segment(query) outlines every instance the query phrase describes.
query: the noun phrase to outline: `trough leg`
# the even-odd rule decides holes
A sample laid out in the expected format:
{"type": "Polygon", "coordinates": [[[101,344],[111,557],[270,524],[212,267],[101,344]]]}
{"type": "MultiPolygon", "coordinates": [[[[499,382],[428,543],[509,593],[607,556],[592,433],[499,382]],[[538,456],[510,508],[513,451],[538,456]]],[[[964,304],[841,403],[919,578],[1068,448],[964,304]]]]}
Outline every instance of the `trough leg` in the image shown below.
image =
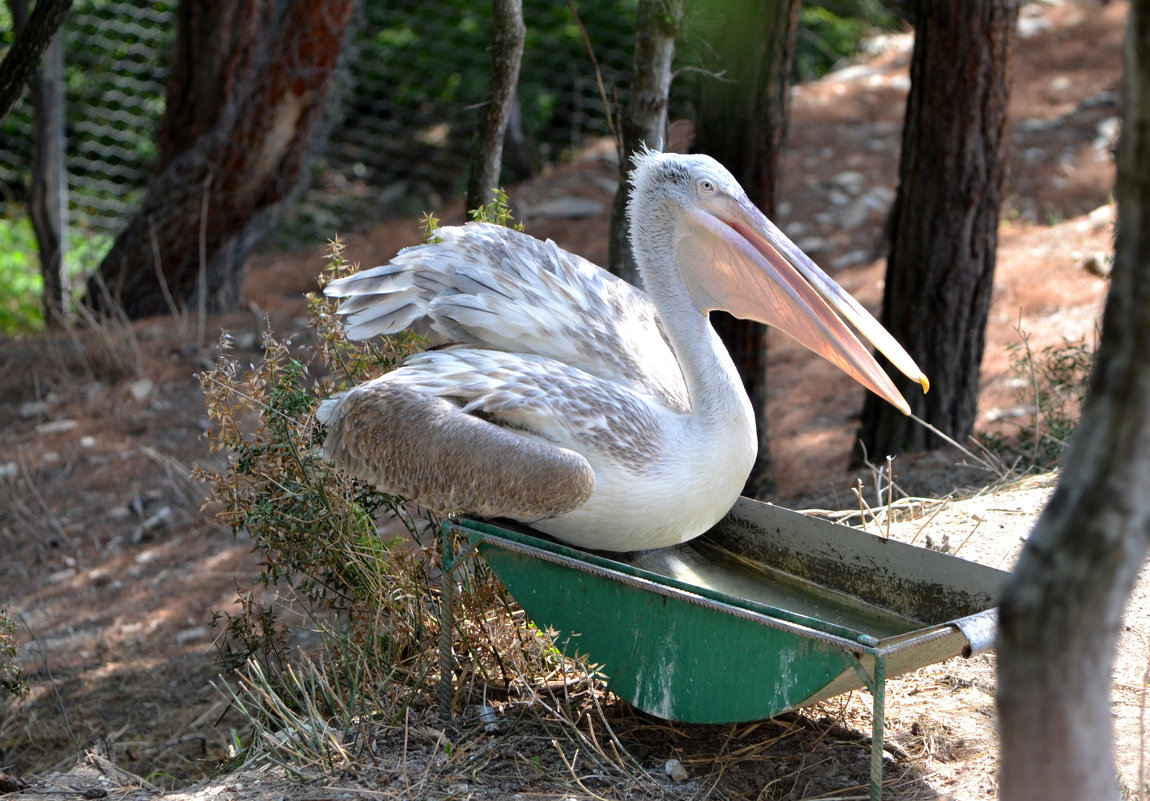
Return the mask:
{"type": "Polygon", "coordinates": [[[882,776],[884,744],[885,688],[885,657],[876,654],[875,661],[874,686],[871,691],[873,700],[872,713],[872,734],[870,780],[870,789],[871,801],[881,801],[883,780],[882,776]]]}
{"type": "Polygon", "coordinates": [[[453,568],[453,540],[450,524],[443,523],[440,530],[442,548],[441,565],[440,636],[440,669],[441,673],[439,707],[440,719],[447,721],[451,714],[451,676],[454,668],[451,641],[453,625],[453,589],[451,575],[453,568]]]}
{"type": "Polygon", "coordinates": [[[443,522],[440,528],[441,550],[441,596],[439,613],[440,623],[440,668],[441,672],[439,710],[441,719],[448,720],[451,716],[453,691],[452,680],[455,664],[452,646],[452,635],[454,624],[454,572],[459,566],[467,563],[477,552],[477,544],[474,536],[459,553],[455,553],[455,526],[449,522],[443,522]]]}
{"type": "Polygon", "coordinates": [[[884,744],[885,694],[885,675],[886,669],[885,656],[877,652],[874,656],[874,671],[873,676],[868,672],[857,655],[853,655],[852,665],[872,695],[872,736],[870,770],[870,801],[881,801],[882,791],[882,776],[884,744]]]}

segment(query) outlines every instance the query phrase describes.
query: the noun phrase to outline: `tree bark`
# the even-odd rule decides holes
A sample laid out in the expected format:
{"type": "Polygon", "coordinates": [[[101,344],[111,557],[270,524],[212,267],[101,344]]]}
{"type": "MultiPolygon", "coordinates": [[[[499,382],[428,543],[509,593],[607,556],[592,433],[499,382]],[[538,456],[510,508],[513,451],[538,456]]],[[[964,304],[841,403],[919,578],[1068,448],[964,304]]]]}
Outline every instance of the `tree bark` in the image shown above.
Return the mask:
{"type": "Polygon", "coordinates": [[[354,0],[290,0],[278,15],[275,0],[251,0],[222,4],[201,0],[183,0],[169,80],[169,102],[158,138],[159,170],[149,186],[141,208],[118,237],[88,287],[88,302],[96,307],[117,306],[133,318],[176,310],[171,307],[195,300],[209,311],[225,311],[238,305],[243,262],[253,242],[268,227],[273,216],[300,184],[313,135],[322,117],[326,99],[354,6],[354,0]]]}
{"type": "Polygon", "coordinates": [[[645,146],[658,150],[664,147],[668,123],[668,107],[676,36],[680,33],[685,9],[685,0],[640,0],[637,12],[635,51],[627,106],[621,114],[620,182],[614,198],[610,228],[608,269],[613,273],[638,287],[640,280],[632,251],[627,213],[627,202],[631,186],[632,155],[645,146]]]}
{"type": "Polygon", "coordinates": [[[495,188],[499,188],[504,138],[514,103],[526,33],[523,17],[522,0],[493,0],[493,33],[492,60],[487,101],[480,113],[470,156],[467,208],[471,210],[480,208],[493,200],[495,188]]]}
{"type": "Polygon", "coordinates": [[[274,3],[248,1],[210,5],[190,0],[185,0],[177,7],[177,33],[169,61],[166,105],[156,138],[157,161],[153,172],[161,174],[176,157],[192,149],[197,141],[221,125],[232,126],[255,79],[261,54],[269,49],[274,31],[274,3]]]}
{"type": "Polygon", "coordinates": [[[1029,539],[1000,605],[998,705],[1001,717],[1001,755],[1000,798],[1004,801],[1080,799],[1119,799],[1114,760],[1110,689],[1114,653],[1125,604],[1150,547],[1150,332],[1150,148],[1150,1],[1136,0],[1131,4],[1127,46],[1123,132],[1118,150],[1116,197],[1118,214],[1116,253],[1095,367],[1079,425],[1065,454],[1059,485],[1029,539]]]}
{"type": "MultiPolygon", "coordinates": [[[[892,213],[891,237],[881,318],[884,324],[929,376],[933,390],[925,397],[909,379],[895,374],[895,383],[907,398],[913,412],[960,442],[970,436],[976,416],[980,366],[993,280],[998,222],[1007,162],[1007,109],[1011,46],[1018,13],[1018,0],[957,0],[953,2],[917,2],[916,34],[911,66],[911,85],[904,124],[898,193],[892,213]]],[[[865,453],[872,461],[906,451],[919,451],[941,446],[942,440],[875,396],[866,397],[854,462],[860,463],[865,453]]]]}
{"type": "MultiPolygon", "coordinates": [[[[70,296],[66,269],[68,198],[64,137],[64,62],[62,37],[58,30],[44,52],[40,66],[31,81],[31,98],[35,110],[34,131],[34,150],[29,197],[29,212],[37,242],[43,286],[44,323],[49,328],[62,328],[68,324],[70,313],[70,296]]],[[[27,0],[12,0],[10,4],[17,36],[23,31],[28,21],[27,0]]]]}
{"type": "MultiPolygon", "coordinates": [[[[741,183],[752,201],[769,217],[775,214],[781,160],[788,124],[792,66],[800,20],[801,0],[740,0],[722,3],[723,12],[715,15],[719,28],[712,47],[720,55],[719,78],[702,82],[695,147],[722,162],[741,183]]],[[[714,313],[711,319],[739,370],[755,412],[759,448],[757,460],[743,493],[756,498],[765,494],[770,485],[769,432],[767,417],[767,327],[756,322],[736,319],[724,313],[714,313]]]]}
{"type": "Polygon", "coordinates": [[[48,47],[70,11],[73,0],[38,0],[22,29],[0,63],[0,123],[4,120],[20,96],[25,86],[35,73],[44,52],[48,47]]]}

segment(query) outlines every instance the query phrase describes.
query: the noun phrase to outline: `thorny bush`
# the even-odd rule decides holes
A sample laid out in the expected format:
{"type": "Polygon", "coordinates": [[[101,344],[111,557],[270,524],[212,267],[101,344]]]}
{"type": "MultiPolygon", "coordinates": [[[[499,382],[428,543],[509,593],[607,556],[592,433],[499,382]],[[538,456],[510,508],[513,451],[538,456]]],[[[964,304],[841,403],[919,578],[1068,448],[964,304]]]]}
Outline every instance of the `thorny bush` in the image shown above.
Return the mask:
{"type": "MultiPolygon", "coordinates": [[[[438,678],[439,588],[436,523],[408,504],[341,473],[321,457],[326,429],[314,419],[318,400],[388,371],[425,344],[410,334],[374,342],[351,342],[346,338],[334,302],[317,293],[308,296],[309,321],[318,342],[307,355],[266,331],[261,363],[241,370],[225,333],[215,367],[199,376],[212,429],[207,434],[211,449],[228,455],[224,470],[200,469],[196,477],[210,488],[205,507],[214,509],[216,520],[250,541],[263,558],[257,587],[238,590],[237,611],[216,613],[215,623],[225,627],[218,644],[221,666],[238,674],[239,686],[260,686],[244,704],[257,733],[290,727],[286,710],[313,709],[318,699],[301,697],[295,676],[302,656],[291,647],[291,619],[320,631],[320,644],[306,657],[323,666],[326,682],[340,689],[324,692],[320,712],[341,719],[364,714],[394,716],[416,696],[430,692],[438,678]]],[[[472,562],[458,583],[452,643],[461,670],[457,680],[471,690],[508,692],[514,683],[553,669],[560,657],[546,636],[531,627],[481,562],[472,562]]],[[[342,259],[343,242],[333,239],[320,286],[359,270],[342,259]]],[[[479,219],[508,222],[497,201],[479,219]]],[[[430,216],[425,220],[429,240],[433,238],[437,221],[430,216]]]]}

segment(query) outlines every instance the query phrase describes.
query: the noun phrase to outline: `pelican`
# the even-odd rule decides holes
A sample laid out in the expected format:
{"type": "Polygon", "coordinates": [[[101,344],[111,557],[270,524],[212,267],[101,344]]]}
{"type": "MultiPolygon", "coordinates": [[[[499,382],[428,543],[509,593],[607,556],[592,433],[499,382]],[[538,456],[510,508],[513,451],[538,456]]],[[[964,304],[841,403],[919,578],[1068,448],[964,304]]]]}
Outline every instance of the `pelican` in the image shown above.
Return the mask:
{"type": "Polygon", "coordinates": [[[632,248],[646,293],[554,244],[502,227],[478,223],[439,229],[437,242],[404,249],[389,263],[330,283],[324,293],[345,299],[338,310],[351,340],[417,329],[442,346],[410,357],[393,371],[323,401],[316,418],[328,427],[324,457],[387,493],[403,496],[439,514],[513,519],[577,547],[613,551],[647,550],[687,541],[711,528],[735,504],[756,457],[754,413],[734,365],[707,317],[715,309],[776,326],[906,413],[909,406],[854,331],[886,355],[895,367],[927,389],[928,380],[894,338],[755,207],[730,173],[709,156],[643,152],[636,155],[628,211],[632,248]]]}

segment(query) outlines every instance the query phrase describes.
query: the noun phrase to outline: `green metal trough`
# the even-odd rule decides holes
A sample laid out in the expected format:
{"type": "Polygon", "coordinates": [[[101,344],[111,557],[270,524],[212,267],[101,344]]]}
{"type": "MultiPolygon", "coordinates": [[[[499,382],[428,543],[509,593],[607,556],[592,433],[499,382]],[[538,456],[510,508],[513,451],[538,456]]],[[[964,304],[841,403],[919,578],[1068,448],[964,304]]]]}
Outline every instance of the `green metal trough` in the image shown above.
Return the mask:
{"type": "Polygon", "coordinates": [[[996,600],[1007,573],[949,555],[901,543],[772,505],[742,498],[725,518],[705,536],[673,548],[607,556],[576,549],[531,535],[465,519],[445,524],[445,576],[460,559],[449,543],[477,550],[538,627],[559,631],[558,647],[584,654],[602,667],[612,691],[640,709],[665,719],[693,723],[733,723],[766,718],[862,687],[874,696],[870,797],[881,798],[885,682],[889,678],[958,655],[971,655],[993,647],[996,600]]]}

